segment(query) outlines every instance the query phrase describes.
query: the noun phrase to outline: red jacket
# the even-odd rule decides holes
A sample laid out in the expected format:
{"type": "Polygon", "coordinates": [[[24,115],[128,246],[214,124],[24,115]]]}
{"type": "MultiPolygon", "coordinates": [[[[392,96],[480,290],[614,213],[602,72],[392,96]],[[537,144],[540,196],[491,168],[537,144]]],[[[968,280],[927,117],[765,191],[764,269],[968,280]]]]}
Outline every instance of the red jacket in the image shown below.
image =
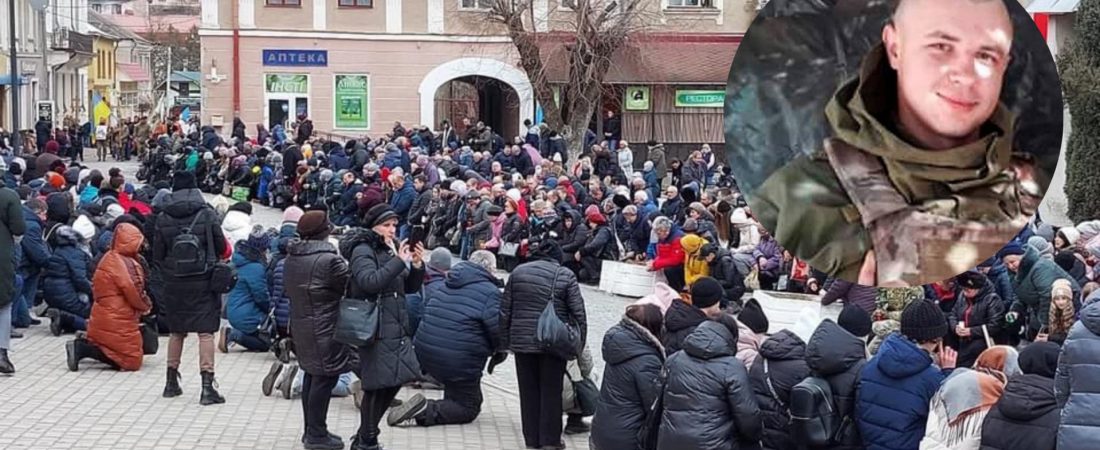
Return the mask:
{"type": "Polygon", "coordinates": [[[656,256],[652,263],[652,270],[661,270],[672,267],[683,265],[685,260],[685,254],[680,242],[682,236],[671,236],[664,242],[657,242],[656,247],[656,256]]]}

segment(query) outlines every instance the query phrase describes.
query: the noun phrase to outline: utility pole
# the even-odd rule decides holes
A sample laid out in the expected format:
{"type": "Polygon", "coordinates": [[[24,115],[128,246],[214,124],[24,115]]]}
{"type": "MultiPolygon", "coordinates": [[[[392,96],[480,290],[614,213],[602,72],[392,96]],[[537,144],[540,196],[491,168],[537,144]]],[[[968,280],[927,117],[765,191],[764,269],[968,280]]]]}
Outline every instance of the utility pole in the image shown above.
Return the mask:
{"type": "Polygon", "coordinates": [[[12,93],[12,119],[11,142],[14,155],[21,155],[22,151],[21,133],[19,125],[20,119],[20,77],[18,69],[18,56],[16,41],[16,17],[15,0],[8,0],[9,21],[10,67],[10,81],[9,88],[12,93]]]}
{"type": "Polygon", "coordinates": [[[165,79],[166,84],[165,89],[165,117],[167,117],[171,110],[170,97],[170,93],[171,89],[170,84],[172,69],[172,47],[167,45],[166,44],[167,52],[167,59],[165,79]]]}

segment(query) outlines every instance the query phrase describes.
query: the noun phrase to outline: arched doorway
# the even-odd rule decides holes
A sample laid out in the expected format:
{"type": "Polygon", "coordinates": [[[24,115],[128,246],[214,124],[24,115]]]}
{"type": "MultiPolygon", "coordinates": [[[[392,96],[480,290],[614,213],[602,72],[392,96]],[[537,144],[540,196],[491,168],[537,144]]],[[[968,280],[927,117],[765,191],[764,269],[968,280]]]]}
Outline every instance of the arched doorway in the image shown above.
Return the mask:
{"type": "Polygon", "coordinates": [[[469,57],[448,61],[431,70],[422,80],[419,90],[421,123],[430,124],[437,128],[441,119],[448,115],[457,128],[461,125],[462,119],[452,111],[441,115],[436,113],[437,107],[458,108],[460,113],[471,114],[485,122],[507,139],[524,134],[521,128],[523,119],[533,117],[535,103],[531,84],[525,73],[513,65],[491,58],[469,57]],[[463,107],[455,106],[464,101],[467,105],[463,107]],[[439,99],[452,101],[438,103],[439,99]],[[477,103],[469,104],[474,98],[477,103]],[[471,87],[477,94],[471,94],[471,87]]]}
{"type": "Polygon", "coordinates": [[[472,125],[480,120],[509,141],[515,134],[510,130],[517,130],[520,124],[518,121],[520,104],[518,95],[515,90],[505,83],[497,79],[481,76],[467,76],[450,80],[438,88],[435,94],[435,111],[433,123],[438,124],[445,120],[450,120],[459,136],[463,136],[467,132],[462,119],[469,118],[472,125]]]}

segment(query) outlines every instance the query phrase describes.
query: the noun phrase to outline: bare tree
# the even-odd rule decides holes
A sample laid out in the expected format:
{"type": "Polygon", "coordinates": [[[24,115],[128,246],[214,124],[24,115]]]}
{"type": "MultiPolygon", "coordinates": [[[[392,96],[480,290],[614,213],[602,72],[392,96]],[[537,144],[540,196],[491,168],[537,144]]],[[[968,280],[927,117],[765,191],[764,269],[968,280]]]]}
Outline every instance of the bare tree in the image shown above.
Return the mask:
{"type": "Polygon", "coordinates": [[[553,34],[538,32],[536,27],[539,20],[550,21],[549,16],[542,18],[534,17],[532,0],[492,0],[488,15],[490,22],[502,25],[518,51],[521,66],[532,83],[535,99],[542,105],[547,125],[561,134],[566,141],[570,159],[574,161],[583,150],[584,136],[592,116],[601,103],[605,78],[612,63],[612,56],[625,45],[632,34],[644,31],[653,21],[653,13],[646,8],[656,2],[649,0],[562,0],[573,9],[568,19],[554,22],[547,27],[553,34]],[[566,83],[560,86],[561,105],[555,102],[553,84],[548,73],[540,42],[563,40],[568,61],[566,83]]]}

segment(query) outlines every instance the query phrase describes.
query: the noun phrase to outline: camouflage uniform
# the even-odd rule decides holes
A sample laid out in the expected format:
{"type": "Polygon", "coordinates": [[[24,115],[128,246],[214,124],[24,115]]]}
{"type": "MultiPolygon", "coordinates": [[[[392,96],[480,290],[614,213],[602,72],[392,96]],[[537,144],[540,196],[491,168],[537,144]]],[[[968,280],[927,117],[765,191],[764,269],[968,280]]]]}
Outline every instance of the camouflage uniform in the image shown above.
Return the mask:
{"type": "Polygon", "coordinates": [[[879,347],[886,336],[895,331],[900,330],[900,321],[902,312],[911,302],[923,300],[924,296],[923,288],[918,286],[905,288],[877,288],[878,294],[876,301],[876,309],[873,315],[874,321],[872,325],[872,332],[874,337],[868,347],[870,354],[875,355],[879,347]]]}
{"type": "Polygon", "coordinates": [[[760,223],[773,232],[778,242],[814,267],[842,279],[856,280],[866,252],[875,249],[878,284],[899,282],[912,286],[949,278],[978,264],[1010,240],[1034,213],[1049,178],[1037,173],[1031,158],[1012,150],[1013,118],[1004,106],[1000,104],[982,130],[990,130],[977,141],[948,150],[930,151],[909,145],[877,118],[892,115],[887,111],[871,111],[893,101],[862,98],[894,91],[890,86],[875,86],[891,79],[881,46],[867,56],[860,77],[841,86],[825,111],[834,133],[814,155],[798,158],[771,175],[749,202],[760,223]]]}

